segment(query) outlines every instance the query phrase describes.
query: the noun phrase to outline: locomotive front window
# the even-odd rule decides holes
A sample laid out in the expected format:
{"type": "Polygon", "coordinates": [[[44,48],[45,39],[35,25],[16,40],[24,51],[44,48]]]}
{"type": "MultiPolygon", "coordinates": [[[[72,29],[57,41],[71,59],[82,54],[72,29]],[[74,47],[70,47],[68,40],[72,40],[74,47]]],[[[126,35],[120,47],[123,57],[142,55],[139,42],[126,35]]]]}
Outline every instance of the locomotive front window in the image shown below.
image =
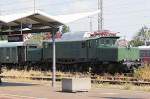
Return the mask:
{"type": "Polygon", "coordinates": [[[106,41],[107,46],[109,43],[110,45],[110,40],[108,38],[106,41]]]}
{"type": "Polygon", "coordinates": [[[112,39],[110,43],[112,44],[110,45],[115,45],[116,41],[115,39],[112,39]]]}
{"type": "Polygon", "coordinates": [[[113,39],[112,43],[113,41],[113,45],[115,45],[116,41],[116,40],[113,39]]]}

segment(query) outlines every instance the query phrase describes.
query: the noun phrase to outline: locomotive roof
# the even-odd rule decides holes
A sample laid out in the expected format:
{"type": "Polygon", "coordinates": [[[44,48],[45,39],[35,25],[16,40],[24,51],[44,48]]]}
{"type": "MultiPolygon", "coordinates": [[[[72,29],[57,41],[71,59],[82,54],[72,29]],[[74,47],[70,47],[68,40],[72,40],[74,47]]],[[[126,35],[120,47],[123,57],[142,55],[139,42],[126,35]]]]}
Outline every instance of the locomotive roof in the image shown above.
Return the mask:
{"type": "MultiPolygon", "coordinates": [[[[97,37],[90,37],[90,32],[84,31],[78,31],[74,32],[70,32],[64,33],[60,39],[56,39],[56,42],[62,42],[75,41],[83,41],[91,39],[96,39],[100,37],[97,37]]],[[[101,37],[102,38],[120,38],[117,36],[115,37],[101,37]]],[[[49,40],[43,41],[45,42],[52,42],[52,40],[47,41],[49,40]]]]}
{"type": "Polygon", "coordinates": [[[85,40],[89,37],[88,36],[86,31],[80,31],[76,32],[71,32],[65,33],[63,34],[61,39],[59,40],[62,41],[78,41],[85,40]]]}
{"type": "MultiPolygon", "coordinates": [[[[67,41],[65,42],[70,41],[78,41],[87,40],[88,38],[86,34],[88,33],[85,31],[78,31],[76,32],[70,32],[64,33],[60,39],[56,39],[56,42],[62,42],[67,41]]],[[[47,41],[49,40],[44,41],[47,42],[52,42],[52,40],[47,41]]]]}

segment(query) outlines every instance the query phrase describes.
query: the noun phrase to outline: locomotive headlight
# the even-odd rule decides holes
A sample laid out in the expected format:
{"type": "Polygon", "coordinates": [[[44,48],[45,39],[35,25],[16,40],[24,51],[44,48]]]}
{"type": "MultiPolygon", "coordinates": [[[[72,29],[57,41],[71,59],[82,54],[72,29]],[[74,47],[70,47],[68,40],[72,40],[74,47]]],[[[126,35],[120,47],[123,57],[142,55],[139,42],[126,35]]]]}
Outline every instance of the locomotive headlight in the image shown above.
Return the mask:
{"type": "Polygon", "coordinates": [[[138,63],[140,60],[141,59],[137,59],[138,63]]]}
{"type": "Polygon", "coordinates": [[[128,60],[127,59],[123,59],[124,62],[128,60]]]}

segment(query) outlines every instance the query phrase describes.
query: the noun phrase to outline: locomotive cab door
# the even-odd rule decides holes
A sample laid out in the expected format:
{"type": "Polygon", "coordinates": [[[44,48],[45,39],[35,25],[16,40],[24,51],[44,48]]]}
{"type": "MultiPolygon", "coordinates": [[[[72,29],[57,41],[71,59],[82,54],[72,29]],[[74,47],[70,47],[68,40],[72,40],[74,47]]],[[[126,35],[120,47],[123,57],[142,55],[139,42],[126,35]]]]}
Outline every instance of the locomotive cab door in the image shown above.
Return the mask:
{"type": "Polygon", "coordinates": [[[26,51],[26,46],[18,46],[18,63],[25,63],[26,61],[26,53],[27,49],[26,51]]]}

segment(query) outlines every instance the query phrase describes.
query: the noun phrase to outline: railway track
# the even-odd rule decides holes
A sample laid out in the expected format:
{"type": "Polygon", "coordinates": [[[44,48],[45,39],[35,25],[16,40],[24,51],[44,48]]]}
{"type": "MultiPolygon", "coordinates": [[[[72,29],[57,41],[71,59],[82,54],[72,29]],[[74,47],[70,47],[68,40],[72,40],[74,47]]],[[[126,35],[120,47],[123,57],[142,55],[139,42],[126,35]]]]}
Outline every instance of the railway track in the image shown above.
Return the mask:
{"type": "MultiPolygon", "coordinates": [[[[118,84],[123,84],[128,83],[136,85],[150,85],[150,80],[139,80],[135,78],[131,77],[111,77],[99,76],[101,77],[96,78],[98,77],[91,77],[92,81],[92,83],[96,83],[99,84],[103,83],[118,84]]],[[[52,79],[52,77],[23,77],[11,76],[7,76],[1,75],[0,77],[3,78],[19,79],[27,79],[36,80],[40,80],[51,81],[52,79]]],[[[65,77],[58,76],[57,78],[56,76],[56,81],[61,81],[63,77],[64,79],[65,77]]]]}

